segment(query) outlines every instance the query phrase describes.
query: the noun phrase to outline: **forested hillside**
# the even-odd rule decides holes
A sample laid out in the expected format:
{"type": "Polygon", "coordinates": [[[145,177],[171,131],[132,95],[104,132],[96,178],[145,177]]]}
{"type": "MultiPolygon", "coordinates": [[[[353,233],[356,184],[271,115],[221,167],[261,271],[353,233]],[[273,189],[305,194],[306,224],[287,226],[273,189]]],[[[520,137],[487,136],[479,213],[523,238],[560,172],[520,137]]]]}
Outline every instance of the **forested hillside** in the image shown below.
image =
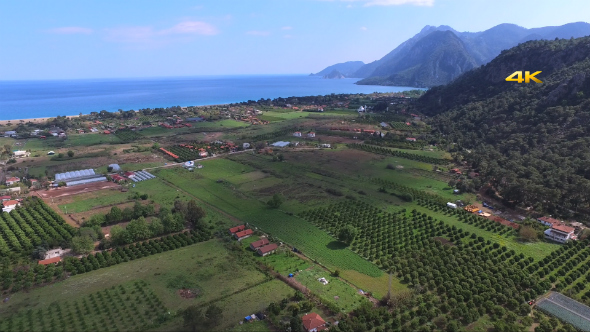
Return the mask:
{"type": "Polygon", "coordinates": [[[590,209],[590,37],[575,39],[565,39],[550,41],[530,41],[503,52],[488,64],[463,75],[449,85],[433,88],[415,103],[418,110],[433,117],[429,121],[435,130],[438,142],[446,144],[482,176],[474,180],[465,179],[461,185],[467,188],[491,184],[507,202],[568,216],[590,209]],[[543,71],[537,76],[543,83],[527,83],[506,82],[505,78],[519,70],[532,72],[543,71]]]}

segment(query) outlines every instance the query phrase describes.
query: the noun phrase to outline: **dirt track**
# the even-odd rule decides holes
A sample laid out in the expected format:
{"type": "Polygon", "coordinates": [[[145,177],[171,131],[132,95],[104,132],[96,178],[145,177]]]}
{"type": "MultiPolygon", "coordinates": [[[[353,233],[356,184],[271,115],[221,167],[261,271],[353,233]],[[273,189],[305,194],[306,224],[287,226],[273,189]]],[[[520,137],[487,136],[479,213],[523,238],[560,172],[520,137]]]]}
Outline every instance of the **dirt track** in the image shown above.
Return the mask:
{"type": "Polygon", "coordinates": [[[95,183],[70,187],[62,187],[58,189],[43,190],[37,191],[34,194],[39,196],[40,198],[45,199],[70,196],[99,190],[115,188],[121,186],[117,184],[112,182],[99,182],[95,183]]]}

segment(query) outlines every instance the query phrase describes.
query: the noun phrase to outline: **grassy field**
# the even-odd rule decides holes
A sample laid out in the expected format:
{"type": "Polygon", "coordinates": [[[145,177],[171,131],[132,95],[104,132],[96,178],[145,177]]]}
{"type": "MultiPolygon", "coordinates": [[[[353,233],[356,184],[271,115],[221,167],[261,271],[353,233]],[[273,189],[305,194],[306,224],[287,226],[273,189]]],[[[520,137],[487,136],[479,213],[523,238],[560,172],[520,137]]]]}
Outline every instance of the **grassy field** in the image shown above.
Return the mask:
{"type": "Polygon", "coordinates": [[[354,309],[363,301],[367,301],[356,289],[338,278],[334,278],[328,273],[320,267],[314,266],[296,274],[295,279],[305,285],[308,289],[321,298],[337,304],[343,312],[348,312],[354,309]],[[329,283],[325,285],[318,281],[318,279],[324,277],[329,283]]]}
{"type": "Polygon", "coordinates": [[[96,191],[85,194],[73,196],[73,201],[69,203],[58,205],[59,208],[65,213],[78,213],[87,211],[100,206],[122,203],[129,200],[130,192],[127,193],[118,191],[108,190],[108,193],[103,191],[96,191]]]}
{"type": "Polygon", "coordinates": [[[156,297],[162,302],[162,306],[173,314],[192,304],[205,305],[214,302],[220,304],[224,311],[224,319],[228,324],[226,328],[234,325],[254,308],[243,305],[248,299],[258,307],[281,299],[294,292],[285,285],[274,281],[269,283],[267,277],[247,262],[240,261],[231,255],[218,240],[210,241],[193,245],[83,274],[74,276],[50,286],[35,289],[27,293],[16,293],[2,307],[0,314],[0,322],[13,315],[25,312],[30,309],[34,311],[46,310],[57,303],[63,304],[69,301],[78,302],[92,294],[106,289],[117,288],[139,280],[145,282],[156,297]],[[186,299],[179,296],[176,292],[182,288],[192,289],[199,294],[196,298],[186,299]]]}

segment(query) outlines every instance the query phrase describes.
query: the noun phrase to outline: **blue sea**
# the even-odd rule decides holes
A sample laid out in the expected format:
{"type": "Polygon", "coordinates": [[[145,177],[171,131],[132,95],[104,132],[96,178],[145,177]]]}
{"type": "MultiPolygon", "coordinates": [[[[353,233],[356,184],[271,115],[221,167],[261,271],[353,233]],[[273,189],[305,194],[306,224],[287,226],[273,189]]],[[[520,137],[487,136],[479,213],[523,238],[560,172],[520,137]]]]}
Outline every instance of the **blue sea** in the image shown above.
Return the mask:
{"type": "Polygon", "coordinates": [[[9,120],[84,114],[104,110],[110,111],[177,106],[196,106],[231,103],[270,98],[348,93],[396,92],[414,89],[409,87],[378,86],[354,85],[358,79],[324,79],[316,76],[298,75],[261,75],[259,76],[212,76],[156,78],[101,79],[18,81],[0,81],[0,120],[9,120]]]}

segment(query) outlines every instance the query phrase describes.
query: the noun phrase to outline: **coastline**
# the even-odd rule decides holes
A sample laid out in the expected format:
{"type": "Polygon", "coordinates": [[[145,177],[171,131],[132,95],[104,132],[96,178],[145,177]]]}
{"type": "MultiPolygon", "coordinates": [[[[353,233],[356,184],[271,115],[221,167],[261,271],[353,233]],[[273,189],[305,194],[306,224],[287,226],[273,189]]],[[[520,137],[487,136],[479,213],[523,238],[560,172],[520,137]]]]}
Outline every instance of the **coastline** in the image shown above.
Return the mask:
{"type": "MultiPolygon", "coordinates": [[[[19,123],[21,122],[28,123],[26,122],[40,123],[58,117],[56,116],[52,117],[50,117],[32,118],[19,119],[7,120],[0,120],[0,125],[7,126],[10,122],[10,125],[14,125],[19,123]]],[[[73,115],[69,116],[65,116],[68,118],[77,118],[80,116],[78,115],[73,115]]]]}

